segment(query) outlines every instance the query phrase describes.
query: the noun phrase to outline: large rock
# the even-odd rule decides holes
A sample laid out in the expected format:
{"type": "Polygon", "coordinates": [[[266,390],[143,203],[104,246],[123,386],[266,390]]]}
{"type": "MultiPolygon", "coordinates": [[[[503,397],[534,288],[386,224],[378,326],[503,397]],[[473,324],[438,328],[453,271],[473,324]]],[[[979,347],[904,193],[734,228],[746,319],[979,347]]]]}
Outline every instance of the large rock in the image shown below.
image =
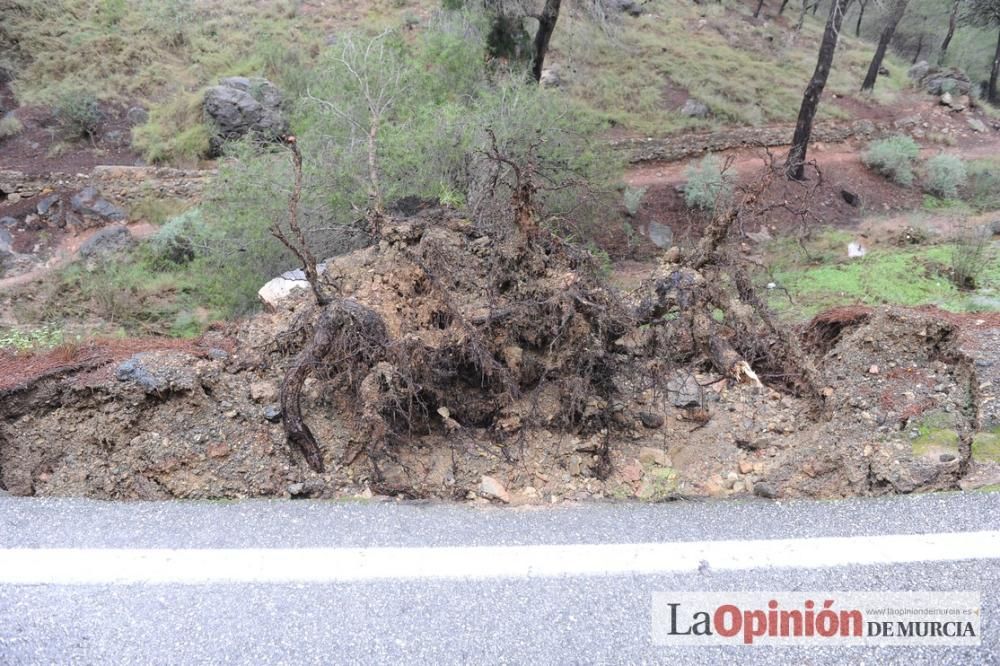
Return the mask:
{"type": "Polygon", "coordinates": [[[286,300],[294,290],[310,288],[303,269],[296,269],[285,273],[269,281],[258,290],[258,297],[267,308],[273,310],[278,308],[282,301],[286,300]]]}
{"type": "Polygon", "coordinates": [[[912,66],[908,71],[908,78],[913,81],[919,83],[928,73],[931,67],[927,61],[920,61],[912,66]]]}
{"type": "Polygon", "coordinates": [[[70,205],[73,211],[85,217],[95,217],[102,221],[120,222],[125,220],[127,216],[124,210],[102,198],[96,188],[88,186],[70,198],[70,205]]]}
{"type": "Polygon", "coordinates": [[[115,225],[98,231],[80,247],[79,253],[81,257],[88,260],[99,259],[111,256],[126,250],[132,246],[134,240],[128,229],[122,225],[115,225]]]}
{"type": "Polygon", "coordinates": [[[221,80],[219,85],[209,88],[205,94],[203,107],[207,118],[213,126],[214,132],[211,142],[211,150],[216,155],[220,154],[223,144],[227,141],[242,138],[250,133],[264,140],[276,140],[289,133],[288,123],[282,111],[283,98],[281,93],[270,81],[260,78],[232,77],[221,80]]]}
{"type": "Polygon", "coordinates": [[[638,17],[642,15],[644,10],[642,4],[634,0],[606,0],[605,7],[610,11],[614,11],[627,14],[634,17],[638,17]]]}
{"type": "Polygon", "coordinates": [[[687,117],[700,118],[704,118],[708,117],[710,113],[710,109],[703,103],[693,99],[688,99],[685,103],[680,112],[683,115],[687,117]]]}
{"type": "Polygon", "coordinates": [[[972,87],[971,82],[964,72],[956,68],[943,69],[932,66],[920,80],[920,85],[930,93],[936,95],[942,95],[946,93],[959,96],[969,94],[972,87]]]}

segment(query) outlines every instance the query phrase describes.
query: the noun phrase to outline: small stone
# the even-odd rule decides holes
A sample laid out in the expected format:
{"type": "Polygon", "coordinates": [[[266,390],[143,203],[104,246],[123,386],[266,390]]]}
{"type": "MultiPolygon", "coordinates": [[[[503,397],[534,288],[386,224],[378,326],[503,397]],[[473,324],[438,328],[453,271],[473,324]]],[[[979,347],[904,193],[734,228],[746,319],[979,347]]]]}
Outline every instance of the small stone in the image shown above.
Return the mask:
{"type": "Polygon", "coordinates": [[[207,448],[207,455],[211,458],[221,458],[229,455],[230,451],[229,447],[224,443],[215,443],[209,445],[207,448]]]}
{"type": "Polygon", "coordinates": [[[749,474],[753,472],[753,463],[749,461],[740,461],[738,466],[740,474],[749,474]]]}
{"type": "Polygon", "coordinates": [[[984,133],[988,131],[988,129],[984,123],[978,119],[973,117],[967,118],[967,122],[971,129],[976,132],[980,133],[984,133]]]}
{"type": "Polygon", "coordinates": [[[280,407],[275,403],[264,408],[263,413],[264,419],[272,423],[280,421],[282,417],[282,413],[280,407]]]}
{"type": "Polygon", "coordinates": [[[305,487],[303,483],[300,482],[291,484],[287,487],[287,491],[292,497],[297,496],[302,494],[305,487]]]}
{"type": "Polygon", "coordinates": [[[633,461],[622,468],[621,473],[623,480],[630,482],[637,482],[641,479],[644,472],[641,465],[638,461],[633,461]]]}
{"type": "Polygon", "coordinates": [[[952,454],[948,453],[942,453],[939,458],[940,462],[945,463],[953,462],[956,458],[956,456],[952,454]]]}
{"type": "Polygon", "coordinates": [[[880,371],[878,365],[873,365],[869,366],[868,372],[869,374],[874,375],[878,375],[880,371]]]}
{"type": "Polygon", "coordinates": [[[657,465],[663,467],[669,467],[671,462],[667,455],[663,450],[650,447],[641,447],[639,454],[639,459],[642,464],[653,465],[657,465]]]}
{"type": "Polygon", "coordinates": [[[510,496],[505,487],[496,479],[492,477],[483,475],[481,479],[480,490],[480,494],[488,498],[496,499],[506,503],[510,503],[510,496]]]}
{"type": "Polygon", "coordinates": [[[638,415],[643,426],[650,429],[657,429],[663,426],[665,420],[662,415],[646,411],[641,411],[638,415]]]}
{"type": "Polygon", "coordinates": [[[766,482],[761,481],[753,485],[753,492],[756,496],[769,499],[773,499],[777,497],[778,493],[774,486],[766,482]]]}
{"type": "Polygon", "coordinates": [[[268,402],[272,402],[276,400],[278,396],[278,387],[272,382],[266,381],[252,382],[250,388],[250,396],[253,401],[259,403],[268,402]]]}

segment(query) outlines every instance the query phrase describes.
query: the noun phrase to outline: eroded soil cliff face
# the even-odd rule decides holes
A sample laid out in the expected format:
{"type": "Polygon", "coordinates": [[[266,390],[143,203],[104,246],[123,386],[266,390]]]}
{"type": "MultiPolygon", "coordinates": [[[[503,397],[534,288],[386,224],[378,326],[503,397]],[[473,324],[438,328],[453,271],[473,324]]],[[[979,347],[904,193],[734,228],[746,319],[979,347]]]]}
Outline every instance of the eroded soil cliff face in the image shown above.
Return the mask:
{"type": "MultiPolygon", "coordinates": [[[[681,328],[630,325],[655,281],[631,293],[614,292],[588,270],[583,259],[542,243],[530,252],[476,231],[456,216],[392,223],[379,244],[327,262],[324,277],[341,297],[362,304],[383,320],[391,353],[357,366],[352,356],[334,354],[305,381],[301,411],[320,446],[325,470],[316,473],[286,438],[278,396],[283,376],[314,333],[317,315],[309,290],[297,290],[275,309],[191,342],[153,340],[97,343],[35,355],[0,357],[0,488],[17,495],[75,495],[119,499],[224,498],[255,496],[365,497],[387,495],[533,503],[594,498],[668,499],[695,496],[831,497],[941,490],[998,482],[997,317],[895,309],[850,308],[825,313],[798,334],[823,383],[821,410],[784,378],[758,366],[763,386],[720,373],[681,328]],[[372,381],[378,385],[378,398],[367,401],[372,381]]],[[[667,258],[661,275],[679,275],[667,258]]]]}

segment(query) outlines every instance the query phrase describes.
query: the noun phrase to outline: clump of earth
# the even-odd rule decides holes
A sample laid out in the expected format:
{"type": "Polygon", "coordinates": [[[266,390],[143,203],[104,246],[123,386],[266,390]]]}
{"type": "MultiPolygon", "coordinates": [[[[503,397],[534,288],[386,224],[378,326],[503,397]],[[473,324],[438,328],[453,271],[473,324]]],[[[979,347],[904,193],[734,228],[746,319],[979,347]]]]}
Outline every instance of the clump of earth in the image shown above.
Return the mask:
{"type": "Polygon", "coordinates": [[[898,308],[849,308],[824,313],[796,334],[822,379],[823,410],[788,381],[761,373],[762,384],[722,373],[690,344],[676,359],[643,351],[642,335],[607,324],[636,295],[616,293],[588,272],[585,261],[542,243],[529,254],[464,222],[458,215],[439,215],[390,223],[380,243],[325,262],[324,278],[346,301],[362,304],[381,319],[394,352],[362,367],[346,356],[328,358],[302,384],[301,411],[322,452],[322,472],[288,441],[281,404],[281,384],[315,333],[317,310],[310,290],[293,290],[266,313],[210,332],[195,342],[162,341],[96,342],[41,354],[0,357],[0,488],[15,495],[69,495],[113,499],[402,496],[524,503],[610,498],[658,501],[698,496],[829,497],[919,492],[988,485],[1000,481],[997,321],[898,308]],[[369,404],[360,399],[373,372],[383,396],[369,404]],[[386,396],[410,396],[413,404],[388,404],[386,396]]]}

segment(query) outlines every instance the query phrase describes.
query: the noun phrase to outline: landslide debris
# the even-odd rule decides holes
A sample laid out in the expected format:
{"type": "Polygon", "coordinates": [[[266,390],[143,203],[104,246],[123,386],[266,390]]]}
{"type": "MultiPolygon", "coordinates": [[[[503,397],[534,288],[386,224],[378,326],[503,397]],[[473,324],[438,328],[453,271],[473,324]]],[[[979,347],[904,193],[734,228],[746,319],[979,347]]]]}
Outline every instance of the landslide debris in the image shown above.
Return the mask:
{"type": "Polygon", "coordinates": [[[592,498],[673,499],[692,496],[828,497],[955,488],[982,464],[971,455],[984,401],[981,360],[963,341],[964,322],[898,308],[828,314],[794,336],[762,316],[751,292],[713,244],[666,254],[659,270],[635,293],[618,293],[603,284],[588,255],[545,234],[486,233],[452,210],[429,210],[410,218],[387,221],[378,244],[326,261],[321,279],[336,296],[328,306],[318,307],[309,291],[295,290],[275,308],[192,344],[170,346],[139,340],[126,349],[63,349],[34,356],[5,357],[0,364],[0,487],[14,494],[156,499],[264,496],[327,497],[389,495],[529,503],[592,498]],[[297,410],[315,443],[319,466],[286,431],[290,406],[282,404],[282,387],[303,363],[297,410]]]}

